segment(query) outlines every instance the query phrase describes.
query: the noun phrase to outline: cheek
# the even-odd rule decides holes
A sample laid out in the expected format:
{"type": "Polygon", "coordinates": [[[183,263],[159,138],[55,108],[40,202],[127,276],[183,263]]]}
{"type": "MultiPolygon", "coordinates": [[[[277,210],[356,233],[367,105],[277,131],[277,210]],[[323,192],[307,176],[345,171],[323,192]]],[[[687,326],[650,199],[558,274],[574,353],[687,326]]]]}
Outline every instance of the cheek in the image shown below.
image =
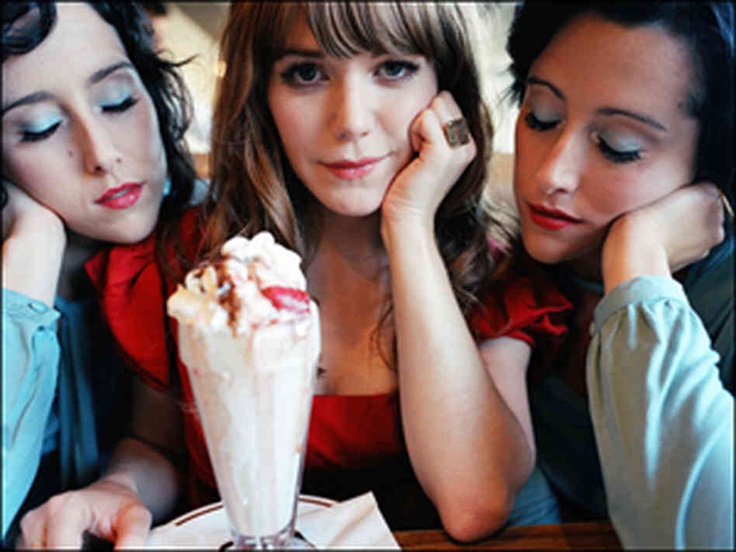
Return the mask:
{"type": "Polygon", "coordinates": [[[659,164],[644,171],[639,170],[633,165],[611,173],[598,179],[588,179],[585,194],[587,202],[591,208],[600,218],[604,224],[623,214],[647,205],[668,195],[685,184],[687,175],[672,172],[672,166],[659,164]]]}
{"type": "Polygon", "coordinates": [[[33,153],[21,154],[15,152],[7,154],[3,151],[3,177],[8,179],[23,190],[34,199],[42,203],[53,207],[59,204],[58,192],[60,178],[75,178],[69,172],[67,165],[68,157],[65,152],[58,151],[54,148],[48,147],[36,147],[33,153]]]}
{"type": "Polygon", "coordinates": [[[382,114],[384,125],[393,139],[398,152],[398,157],[403,165],[409,162],[413,157],[415,153],[411,143],[410,132],[412,125],[419,114],[428,108],[437,93],[436,87],[429,86],[417,93],[405,94],[399,98],[385,102],[386,108],[382,114]]]}
{"type": "Polygon", "coordinates": [[[126,132],[116,133],[132,159],[138,159],[142,162],[150,164],[153,171],[163,163],[165,168],[166,158],[157,115],[150,99],[147,103],[147,109],[143,109],[138,112],[136,117],[131,118],[129,127],[126,132]]]}
{"type": "Polygon", "coordinates": [[[313,128],[318,117],[316,108],[305,107],[304,102],[294,101],[281,97],[272,97],[270,101],[272,118],[287,157],[291,165],[296,167],[300,157],[308,151],[311,145],[318,143],[318,135],[314,132],[313,128]]]}
{"type": "Polygon", "coordinates": [[[522,131],[517,128],[515,135],[513,178],[512,178],[514,194],[518,201],[519,195],[532,191],[533,183],[532,179],[536,165],[536,161],[533,154],[535,149],[530,146],[528,138],[524,136],[522,131]]]}

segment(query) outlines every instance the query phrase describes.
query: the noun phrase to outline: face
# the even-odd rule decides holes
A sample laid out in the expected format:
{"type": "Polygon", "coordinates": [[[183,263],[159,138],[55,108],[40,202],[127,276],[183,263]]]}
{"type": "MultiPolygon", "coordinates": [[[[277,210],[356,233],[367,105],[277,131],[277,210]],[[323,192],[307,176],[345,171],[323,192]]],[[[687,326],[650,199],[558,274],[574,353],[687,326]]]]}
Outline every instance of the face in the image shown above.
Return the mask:
{"type": "Polygon", "coordinates": [[[3,176],[60,216],[71,230],[91,238],[110,242],[133,243],[146,237],[155,226],[167,173],[166,160],[153,104],[114,29],[89,6],[81,3],[57,3],[58,19],[49,36],[28,54],[9,58],[3,65],[2,114],[3,176]]]}
{"type": "Polygon", "coordinates": [[[414,155],[409,138],[409,127],[416,115],[427,107],[438,91],[435,70],[426,58],[419,56],[402,56],[361,54],[345,59],[330,57],[320,49],[304,18],[300,18],[291,30],[284,55],[275,62],[270,75],[268,93],[269,107],[290,164],[302,182],[327,210],[346,216],[365,216],[377,211],[392,180],[414,155]]]}
{"type": "Polygon", "coordinates": [[[698,122],[685,110],[694,75],[688,53],[680,42],[658,29],[645,27],[626,28],[590,15],[573,21],[554,38],[530,68],[526,90],[516,126],[516,153],[514,185],[525,247],[533,258],[549,264],[570,262],[573,268],[583,272],[585,267],[597,267],[600,249],[608,227],[620,215],[660,199],[691,181],[699,128],[698,122]]]}

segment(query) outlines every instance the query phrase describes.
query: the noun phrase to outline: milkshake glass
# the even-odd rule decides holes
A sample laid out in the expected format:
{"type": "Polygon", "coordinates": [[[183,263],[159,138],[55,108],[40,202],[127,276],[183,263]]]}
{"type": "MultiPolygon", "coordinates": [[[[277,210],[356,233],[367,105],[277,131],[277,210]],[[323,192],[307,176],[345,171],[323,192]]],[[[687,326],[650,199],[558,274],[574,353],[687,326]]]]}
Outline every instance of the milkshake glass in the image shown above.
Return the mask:
{"type": "Polygon", "coordinates": [[[193,270],[168,302],[169,313],[178,321],[179,353],[186,366],[218,487],[230,523],[235,548],[283,549],[294,545],[294,523],[301,480],[320,340],[318,308],[305,293],[306,282],[298,267],[300,260],[296,254],[276,244],[270,234],[262,232],[249,241],[241,237],[228,241],[222,251],[222,259],[193,270]]]}

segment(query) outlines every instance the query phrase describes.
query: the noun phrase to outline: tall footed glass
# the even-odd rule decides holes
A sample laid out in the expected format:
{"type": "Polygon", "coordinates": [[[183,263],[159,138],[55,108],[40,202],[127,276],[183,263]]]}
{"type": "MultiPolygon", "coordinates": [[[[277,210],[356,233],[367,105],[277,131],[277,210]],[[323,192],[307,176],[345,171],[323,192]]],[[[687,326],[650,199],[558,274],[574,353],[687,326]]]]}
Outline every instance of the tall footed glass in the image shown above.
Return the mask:
{"type": "Polygon", "coordinates": [[[310,301],[310,308],[303,318],[254,328],[246,336],[228,330],[213,332],[204,327],[179,323],[179,346],[182,359],[187,366],[193,392],[218,486],[232,530],[234,547],[238,549],[279,549],[305,546],[303,542],[294,540],[294,524],[301,481],[320,341],[318,308],[310,301]]]}

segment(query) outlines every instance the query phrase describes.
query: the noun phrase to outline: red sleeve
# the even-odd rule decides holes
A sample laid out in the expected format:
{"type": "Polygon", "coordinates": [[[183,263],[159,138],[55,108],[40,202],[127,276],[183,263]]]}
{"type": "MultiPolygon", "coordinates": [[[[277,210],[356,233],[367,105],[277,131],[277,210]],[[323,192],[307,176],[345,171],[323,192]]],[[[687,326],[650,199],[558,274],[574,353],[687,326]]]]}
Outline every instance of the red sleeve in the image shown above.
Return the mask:
{"type": "Polygon", "coordinates": [[[552,283],[540,276],[523,275],[519,276],[510,275],[498,282],[486,298],[483,305],[474,312],[469,322],[478,340],[504,336],[523,340],[533,347],[538,345],[540,340],[551,338],[553,342],[558,342],[567,330],[566,318],[572,308],[571,304],[552,283]]]}
{"type": "MultiPolygon", "coordinates": [[[[102,311],[120,350],[122,356],[130,367],[147,383],[158,390],[163,390],[171,384],[171,377],[167,346],[165,301],[176,286],[176,282],[166,282],[155,256],[155,235],[153,234],[137,244],[115,246],[96,255],[86,264],[87,272],[97,290],[102,311]]],[[[181,229],[187,253],[191,253],[197,219],[195,210],[188,210],[182,218],[181,229]]]]}

